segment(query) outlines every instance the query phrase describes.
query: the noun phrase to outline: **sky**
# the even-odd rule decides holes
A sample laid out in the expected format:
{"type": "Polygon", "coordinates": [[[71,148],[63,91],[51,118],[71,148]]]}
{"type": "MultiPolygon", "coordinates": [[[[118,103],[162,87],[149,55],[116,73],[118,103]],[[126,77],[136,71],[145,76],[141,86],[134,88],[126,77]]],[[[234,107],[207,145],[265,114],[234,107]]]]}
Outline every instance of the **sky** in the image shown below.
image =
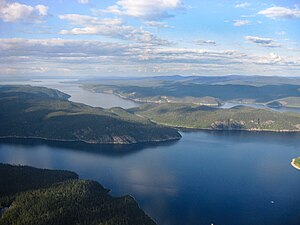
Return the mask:
{"type": "Polygon", "coordinates": [[[54,0],[19,0],[15,1],[5,0],[0,0],[0,77],[12,78],[19,77],[95,77],[128,76],[189,75],[211,76],[216,75],[261,75],[300,76],[300,1],[286,0],[239,1],[213,0],[208,1],[190,0],[54,0]]]}

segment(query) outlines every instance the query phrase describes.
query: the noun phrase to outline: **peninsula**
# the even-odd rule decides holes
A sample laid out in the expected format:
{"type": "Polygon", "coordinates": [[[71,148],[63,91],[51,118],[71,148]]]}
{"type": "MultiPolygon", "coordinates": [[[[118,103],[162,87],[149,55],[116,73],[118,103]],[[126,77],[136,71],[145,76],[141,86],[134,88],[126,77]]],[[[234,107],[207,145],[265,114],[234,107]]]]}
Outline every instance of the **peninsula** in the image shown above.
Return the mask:
{"type": "Polygon", "coordinates": [[[131,196],[113,197],[108,194],[110,191],[95,181],[79,179],[77,174],[73,172],[67,171],[40,169],[26,166],[16,166],[5,164],[0,164],[0,225],[12,225],[16,224],[31,225],[58,225],[62,224],[67,225],[79,224],[100,225],[155,225],[155,222],[141,210],[135,200],[131,196]]]}
{"type": "Polygon", "coordinates": [[[130,113],[123,109],[118,107],[109,109],[105,109],[97,107],[92,107],[82,104],[72,102],[68,100],[69,96],[59,91],[42,87],[22,86],[0,86],[0,120],[1,124],[0,131],[0,138],[35,138],[48,140],[65,141],[77,141],[94,144],[128,144],[177,140],[181,138],[179,132],[175,129],[156,124],[146,119],[130,113]]]}
{"type": "Polygon", "coordinates": [[[154,104],[141,106],[141,107],[132,109],[131,111],[138,115],[145,117],[156,123],[172,127],[197,129],[216,130],[237,130],[260,131],[285,132],[300,132],[300,114],[292,113],[281,113],[268,109],[261,109],[242,106],[238,106],[228,109],[224,109],[204,106],[200,106],[195,104],[186,104],[166,103],[164,104],[154,104]]]}
{"type": "Polygon", "coordinates": [[[80,81],[84,88],[96,92],[111,93],[123,98],[138,102],[149,103],[190,103],[200,105],[217,107],[227,102],[233,102],[243,104],[259,104],[275,108],[286,107],[300,107],[300,79],[292,77],[281,77],[271,76],[269,77],[257,76],[178,76],[160,76],[154,77],[132,78],[100,79],[92,82],[88,80],[84,81],[80,81]]]}

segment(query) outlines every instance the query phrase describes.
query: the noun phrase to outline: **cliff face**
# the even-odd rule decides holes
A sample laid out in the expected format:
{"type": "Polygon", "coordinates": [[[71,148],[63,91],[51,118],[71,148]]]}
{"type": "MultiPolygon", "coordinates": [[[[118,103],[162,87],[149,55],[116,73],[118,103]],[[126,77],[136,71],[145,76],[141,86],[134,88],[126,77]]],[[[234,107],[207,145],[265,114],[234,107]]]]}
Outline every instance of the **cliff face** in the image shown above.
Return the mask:
{"type": "Polygon", "coordinates": [[[105,109],[92,107],[82,104],[75,103],[61,98],[62,94],[58,96],[56,90],[49,89],[45,90],[41,93],[36,90],[36,87],[27,87],[25,91],[19,93],[20,87],[11,87],[8,89],[0,89],[0,120],[1,124],[0,131],[0,137],[40,138],[41,139],[65,141],[82,141],[87,143],[102,144],[129,144],[147,142],[156,142],[180,139],[180,135],[177,130],[155,124],[144,118],[139,117],[120,108],[105,109]]]}

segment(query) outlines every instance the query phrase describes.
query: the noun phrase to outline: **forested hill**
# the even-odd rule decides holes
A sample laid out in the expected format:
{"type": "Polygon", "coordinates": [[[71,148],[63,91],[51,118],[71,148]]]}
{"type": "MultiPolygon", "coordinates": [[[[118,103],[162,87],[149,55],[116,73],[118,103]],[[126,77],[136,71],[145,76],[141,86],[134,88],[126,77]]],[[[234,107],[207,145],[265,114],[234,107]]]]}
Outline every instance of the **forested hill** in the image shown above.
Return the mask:
{"type": "Polygon", "coordinates": [[[127,144],[147,142],[158,142],[162,141],[175,140],[181,137],[177,130],[156,124],[148,120],[127,112],[121,108],[104,109],[91,107],[86,105],[72,102],[67,100],[69,96],[61,92],[52,89],[28,86],[0,86],[0,137],[38,138],[43,139],[65,141],[80,141],[88,143],[111,144],[127,144]]]}
{"type": "Polygon", "coordinates": [[[293,77],[276,77],[272,76],[268,77],[258,76],[208,76],[204,77],[198,76],[190,76],[186,77],[178,76],[166,76],[164,77],[150,77],[138,78],[97,80],[92,82],[90,81],[81,81],[85,88],[96,92],[113,93],[120,96],[137,102],[168,103],[196,103],[200,105],[216,106],[229,101],[267,104],[278,100],[284,106],[300,106],[300,79],[293,77]]]}
{"type": "Polygon", "coordinates": [[[142,211],[132,197],[127,196],[116,198],[112,197],[107,193],[110,191],[104,188],[98,183],[94,181],[82,180],[77,179],[78,175],[72,172],[67,171],[49,170],[40,169],[24,166],[16,166],[0,164],[0,225],[15,225],[19,224],[26,225],[72,225],[76,224],[81,225],[155,225],[155,222],[142,211]]]}
{"type": "Polygon", "coordinates": [[[295,131],[300,132],[300,114],[292,113],[281,113],[273,111],[269,109],[260,109],[242,106],[238,106],[228,109],[214,108],[205,106],[201,106],[193,104],[154,104],[152,105],[148,105],[133,109],[132,110],[137,114],[150,119],[158,123],[174,127],[202,129],[219,130],[243,130],[266,131],[282,131],[280,132],[295,131]]]}
{"type": "Polygon", "coordinates": [[[55,99],[66,100],[71,97],[71,96],[60,91],[54,89],[50,89],[45,87],[35,87],[28,85],[0,85],[0,89],[1,97],[2,98],[6,97],[21,96],[29,98],[32,97],[32,98],[51,99],[51,98],[55,99]]]}

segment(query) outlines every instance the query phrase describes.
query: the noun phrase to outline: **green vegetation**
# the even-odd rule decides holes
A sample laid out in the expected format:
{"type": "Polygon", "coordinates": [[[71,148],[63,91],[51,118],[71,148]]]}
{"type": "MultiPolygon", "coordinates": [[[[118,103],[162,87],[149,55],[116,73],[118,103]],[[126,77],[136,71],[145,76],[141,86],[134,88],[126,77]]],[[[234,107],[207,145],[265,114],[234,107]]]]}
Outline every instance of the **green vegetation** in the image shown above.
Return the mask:
{"type": "Polygon", "coordinates": [[[21,192],[39,188],[45,188],[50,186],[55,183],[65,181],[71,179],[77,179],[78,177],[77,173],[66,171],[60,171],[54,170],[38,169],[26,166],[18,166],[18,167],[10,165],[0,164],[0,208],[6,207],[6,206],[10,205],[12,200],[13,200],[15,195],[21,192]]]}
{"type": "Polygon", "coordinates": [[[236,76],[214,77],[190,77],[172,76],[170,77],[154,77],[139,79],[138,78],[127,80],[129,79],[102,80],[97,83],[90,84],[86,81],[84,87],[90,90],[97,92],[113,93],[122,97],[139,102],[164,103],[192,103],[200,105],[215,106],[227,101],[235,101],[247,103],[262,103],[266,104],[271,102],[280,100],[288,102],[296,100],[299,104],[300,92],[299,93],[300,84],[300,79],[290,78],[283,79],[276,77],[258,77],[236,76]]]}
{"type": "Polygon", "coordinates": [[[28,167],[0,164],[0,198],[3,199],[9,194],[11,200],[7,206],[10,207],[0,211],[0,225],[33,225],[58,225],[62,224],[67,225],[72,225],[76,224],[85,225],[153,225],[155,224],[138,206],[134,199],[129,196],[114,198],[108,195],[109,190],[105,189],[98,183],[94,181],[78,180],[76,173],[65,171],[44,170],[28,167]],[[8,190],[11,188],[15,190],[8,190]]]}
{"type": "Polygon", "coordinates": [[[295,166],[299,167],[300,169],[300,157],[296,158],[295,158],[293,162],[295,166]]]}
{"type": "Polygon", "coordinates": [[[225,130],[257,130],[280,131],[300,131],[300,115],[291,113],[280,113],[269,110],[238,106],[230,109],[224,109],[193,105],[194,104],[157,104],[155,105],[148,105],[133,109],[132,110],[137,114],[147,118],[160,124],[176,127],[187,128],[202,129],[225,130]]]}
{"type": "Polygon", "coordinates": [[[43,87],[33,87],[29,85],[0,85],[0,89],[1,97],[16,95],[16,93],[17,93],[24,96],[30,97],[34,97],[38,96],[42,98],[52,98],[64,100],[67,100],[70,96],[64,93],[57,90],[47,88],[43,87]]]}
{"type": "Polygon", "coordinates": [[[0,131],[0,137],[38,138],[42,139],[66,141],[80,141],[88,143],[115,144],[127,144],[143,142],[154,142],[171,140],[175,140],[181,137],[179,133],[174,129],[158,125],[148,120],[132,114],[121,108],[104,109],[91,107],[86,105],[67,101],[68,96],[56,90],[45,88],[26,86],[0,86],[0,120],[1,124],[0,131]]]}
{"type": "Polygon", "coordinates": [[[300,107],[300,97],[288,97],[280,99],[279,99],[275,102],[277,102],[283,106],[288,107],[300,107]]]}

